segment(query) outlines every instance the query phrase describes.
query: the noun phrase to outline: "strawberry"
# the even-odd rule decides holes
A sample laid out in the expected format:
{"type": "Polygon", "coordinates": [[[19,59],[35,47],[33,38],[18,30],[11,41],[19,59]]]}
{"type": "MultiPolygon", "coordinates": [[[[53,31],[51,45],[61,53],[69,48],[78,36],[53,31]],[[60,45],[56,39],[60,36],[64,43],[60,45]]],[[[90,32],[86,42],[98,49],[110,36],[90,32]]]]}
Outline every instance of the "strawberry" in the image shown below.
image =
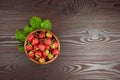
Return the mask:
{"type": "Polygon", "coordinates": [[[39,39],[39,41],[42,45],[43,43],[43,39],[39,39]]]}
{"type": "Polygon", "coordinates": [[[35,45],[34,48],[34,50],[39,50],[38,45],[35,45]]]}
{"type": "Polygon", "coordinates": [[[35,33],[34,36],[35,38],[39,38],[39,34],[37,33],[35,33]]]}
{"type": "Polygon", "coordinates": [[[30,42],[33,40],[34,36],[32,33],[31,35],[29,35],[27,40],[30,42]]]}
{"type": "Polygon", "coordinates": [[[48,38],[44,40],[45,45],[49,45],[48,46],[52,44],[52,43],[51,39],[48,38]]]}
{"type": "Polygon", "coordinates": [[[30,58],[34,58],[34,52],[32,51],[31,50],[28,54],[28,55],[30,58]]]}
{"type": "Polygon", "coordinates": [[[46,35],[47,38],[52,38],[52,33],[51,32],[47,32],[46,35]]]}
{"type": "Polygon", "coordinates": [[[44,63],[45,61],[45,59],[44,58],[40,58],[39,61],[40,63],[44,63]]]}
{"type": "Polygon", "coordinates": [[[54,57],[53,54],[50,53],[48,56],[49,61],[50,60],[54,57]]]}
{"type": "Polygon", "coordinates": [[[54,49],[58,48],[58,42],[54,41],[56,42],[53,42],[53,44],[51,46],[52,49],[54,49]]]}
{"type": "Polygon", "coordinates": [[[48,51],[50,48],[50,46],[46,45],[45,47],[48,51]]]}
{"type": "Polygon", "coordinates": [[[35,52],[35,56],[39,58],[43,55],[42,54],[40,51],[36,51],[38,52],[35,52]]]}
{"type": "Polygon", "coordinates": [[[32,49],[32,45],[26,45],[26,47],[25,47],[27,51],[33,50],[32,49]]]}
{"type": "Polygon", "coordinates": [[[35,45],[39,43],[39,40],[36,38],[35,37],[32,41],[32,45],[35,45]]]}
{"type": "Polygon", "coordinates": [[[55,50],[52,50],[52,54],[55,55],[57,55],[61,52],[57,49],[53,49],[55,50]]]}
{"type": "Polygon", "coordinates": [[[39,44],[39,46],[38,46],[41,51],[44,51],[45,49],[45,45],[43,44],[39,44]]]}
{"type": "Polygon", "coordinates": [[[41,39],[45,37],[45,32],[40,32],[39,37],[40,39],[41,37],[41,39]]]}
{"type": "Polygon", "coordinates": [[[45,56],[42,57],[46,60],[47,60],[47,57],[45,56]]]}
{"type": "Polygon", "coordinates": [[[49,54],[49,50],[45,50],[43,53],[43,57],[47,57],[49,54]]]}

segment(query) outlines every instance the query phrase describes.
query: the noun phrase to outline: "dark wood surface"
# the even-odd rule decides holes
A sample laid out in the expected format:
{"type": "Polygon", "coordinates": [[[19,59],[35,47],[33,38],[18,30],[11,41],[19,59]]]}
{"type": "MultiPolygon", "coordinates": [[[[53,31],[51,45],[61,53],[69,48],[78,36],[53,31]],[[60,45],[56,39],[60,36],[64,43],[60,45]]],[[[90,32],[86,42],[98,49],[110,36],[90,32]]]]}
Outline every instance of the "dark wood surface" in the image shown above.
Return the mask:
{"type": "Polygon", "coordinates": [[[0,0],[0,80],[120,80],[120,0],[0,0]],[[35,64],[28,59],[25,54],[26,53],[19,52],[17,49],[17,45],[20,43],[15,40],[15,30],[19,28],[20,29],[21,29],[27,24],[28,24],[30,16],[31,17],[35,15],[41,17],[44,19],[48,18],[49,20],[50,18],[53,23],[53,27],[54,26],[53,32],[58,35],[59,38],[61,43],[61,53],[57,59],[52,63],[47,65],[39,65],[35,64]]]}

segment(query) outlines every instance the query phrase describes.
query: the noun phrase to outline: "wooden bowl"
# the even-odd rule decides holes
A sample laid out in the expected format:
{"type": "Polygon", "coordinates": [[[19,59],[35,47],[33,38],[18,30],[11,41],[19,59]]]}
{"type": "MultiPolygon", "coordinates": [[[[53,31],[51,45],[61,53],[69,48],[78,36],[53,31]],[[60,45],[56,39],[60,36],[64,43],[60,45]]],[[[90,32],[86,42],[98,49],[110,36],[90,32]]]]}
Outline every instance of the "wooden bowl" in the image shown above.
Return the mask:
{"type": "Polygon", "coordinates": [[[25,47],[26,47],[28,36],[39,31],[43,31],[44,33],[44,31],[51,32],[54,37],[58,43],[58,49],[60,52],[60,43],[58,37],[52,32],[48,30],[42,29],[39,29],[35,30],[33,32],[29,33],[25,40],[24,45],[24,50],[28,58],[33,62],[37,64],[48,64],[54,61],[58,56],[59,55],[53,56],[55,57],[50,60],[46,62],[42,63],[39,62],[29,57],[27,51],[25,47]]]}

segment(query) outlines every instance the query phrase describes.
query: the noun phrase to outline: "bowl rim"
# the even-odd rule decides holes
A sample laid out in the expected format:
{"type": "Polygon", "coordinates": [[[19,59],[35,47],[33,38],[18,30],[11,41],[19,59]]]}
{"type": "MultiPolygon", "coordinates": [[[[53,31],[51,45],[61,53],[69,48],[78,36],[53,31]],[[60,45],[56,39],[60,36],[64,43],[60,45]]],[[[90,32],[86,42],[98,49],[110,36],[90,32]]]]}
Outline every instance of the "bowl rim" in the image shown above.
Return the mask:
{"type": "Polygon", "coordinates": [[[29,59],[33,62],[37,64],[48,64],[54,61],[58,56],[57,54],[53,59],[52,59],[46,62],[42,63],[41,63],[37,61],[36,61],[28,56],[28,54],[25,47],[26,45],[28,36],[34,33],[39,31],[43,31],[44,33],[44,31],[51,32],[55,38],[59,45],[58,48],[59,52],[60,50],[60,43],[58,37],[51,31],[44,29],[37,29],[29,33],[25,39],[24,44],[24,49],[25,53],[29,59]]]}

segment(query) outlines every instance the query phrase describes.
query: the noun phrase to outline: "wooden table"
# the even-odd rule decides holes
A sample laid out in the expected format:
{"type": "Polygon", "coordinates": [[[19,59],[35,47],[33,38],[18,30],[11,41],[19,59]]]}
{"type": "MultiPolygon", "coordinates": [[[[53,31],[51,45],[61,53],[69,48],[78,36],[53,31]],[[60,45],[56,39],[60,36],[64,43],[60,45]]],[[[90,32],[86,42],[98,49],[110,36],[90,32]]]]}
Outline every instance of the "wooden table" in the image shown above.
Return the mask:
{"type": "Polygon", "coordinates": [[[120,0],[0,0],[0,80],[120,80],[120,0]],[[17,49],[17,45],[20,43],[16,41],[15,36],[15,30],[19,28],[19,29],[23,29],[24,26],[28,24],[30,18],[35,15],[44,19],[50,19],[53,23],[53,32],[57,34],[60,40],[61,44],[61,53],[57,59],[52,63],[47,65],[39,65],[35,64],[28,59],[24,52],[19,52],[17,49]]]}

